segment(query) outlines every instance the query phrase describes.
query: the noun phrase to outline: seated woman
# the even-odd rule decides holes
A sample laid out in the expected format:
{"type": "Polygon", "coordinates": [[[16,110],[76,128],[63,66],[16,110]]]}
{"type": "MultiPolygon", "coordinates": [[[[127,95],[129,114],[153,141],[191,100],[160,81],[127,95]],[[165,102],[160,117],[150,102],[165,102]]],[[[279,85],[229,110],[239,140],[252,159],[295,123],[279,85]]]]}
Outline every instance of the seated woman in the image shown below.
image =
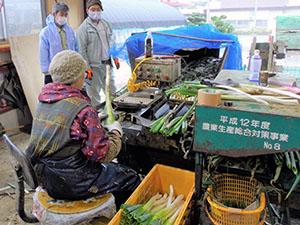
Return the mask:
{"type": "Polygon", "coordinates": [[[114,193],[117,199],[125,193],[127,197],[140,184],[140,179],[137,173],[133,170],[124,166],[117,164],[111,162],[118,154],[121,149],[121,143],[122,129],[120,125],[117,121],[110,125],[105,127],[108,131],[107,133],[102,126],[96,111],[90,104],[90,99],[81,89],[83,87],[86,67],[86,63],[82,56],[75,52],[70,50],[66,50],[57,54],[53,59],[48,70],[52,76],[54,83],[50,83],[44,86],[39,96],[39,102],[34,114],[30,142],[26,152],[34,166],[40,184],[44,185],[49,195],[53,198],[57,199],[78,200],[108,193],[114,193]]]}

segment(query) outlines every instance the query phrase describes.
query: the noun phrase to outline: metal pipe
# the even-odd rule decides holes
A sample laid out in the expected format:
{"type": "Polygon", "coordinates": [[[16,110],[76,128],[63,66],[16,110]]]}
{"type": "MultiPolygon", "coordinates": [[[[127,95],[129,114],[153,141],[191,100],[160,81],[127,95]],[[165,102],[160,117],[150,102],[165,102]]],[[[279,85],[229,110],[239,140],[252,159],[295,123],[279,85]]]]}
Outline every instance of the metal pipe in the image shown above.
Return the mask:
{"type": "Polygon", "coordinates": [[[255,4],[254,15],[254,33],[256,36],[256,24],[257,18],[256,20],[257,14],[257,10],[258,0],[255,0],[255,4]]]}
{"type": "Polygon", "coordinates": [[[206,23],[210,23],[210,0],[208,0],[207,3],[206,19],[206,23]]]}
{"type": "MultiPolygon", "coordinates": [[[[171,34],[158,32],[152,32],[152,34],[156,34],[168,36],[177,37],[189,39],[204,41],[209,42],[218,42],[222,43],[224,42],[235,43],[235,41],[233,40],[215,40],[207,39],[192,37],[180,35],[171,34]]],[[[144,32],[137,32],[130,34],[132,35],[136,34],[147,33],[146,31],[144,32]]]]}
{"type": "Polygon", "coordinates": [[[40,0],[41,14],[42,23],[42,27],[45,27],[46,25],[47,9],[46,1],[44,0],[40,0]]]}
{"type": "Polygon", "coordinates": [[[5,5],[4,0],[2,0],[1,5],[1,11],[2,21],[3,35],[5,40],[7,40],[8,35],[7,32],[6,22],[5,13],[5,5]]]}

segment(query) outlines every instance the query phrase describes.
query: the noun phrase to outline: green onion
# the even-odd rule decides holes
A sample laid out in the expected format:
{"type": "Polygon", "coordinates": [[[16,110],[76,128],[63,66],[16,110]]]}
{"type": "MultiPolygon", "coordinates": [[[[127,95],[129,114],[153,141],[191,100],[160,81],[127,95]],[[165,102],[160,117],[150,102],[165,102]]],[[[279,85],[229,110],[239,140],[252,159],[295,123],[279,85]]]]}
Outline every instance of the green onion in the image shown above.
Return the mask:
{"type": "Polygon", "coordinates": [[[286,160],[286,164],[289,169],[292,169],[292,166],[290,158],[288,152],[284,152],[284,153],[286,160]]]}
{"type": "Polygon", "coordinates": [[[297,169],[295,160],[294,153],[293,152],[289,152],[291,160],[292,170],[296,176],[298,173],[298,169],[297,169]]]}
{"type": "Polygon", "coordinates": [[[106,68],[106,78],[105,97],[105,104],[104,113],[108,115],[108,116],[104,121],[104,125],[108,125],[112,124],[115,120],[115,118],[113,114],[113,110],[111,100],[110,86],[111,76],[111,69],[110,65],[107,65],[106,68]]]}
{"type": "Polygon", "coordinates": [[[299,173],[296,177],[296,178],[293,184],[286,197],[284,198],[287,199],[288,198],[295,188],[299,182],[300,180],[300,175],[299,173]]]}
{"type": "Polygon", "coordinates": [[[198,101],[197,98],[196,100],[190,108],[181,119],[177,122],[175,126],[173,126],[169,134],[170,136],[174,134],[176,132],[176,128],[177,130],[179,126],[180,127],[183,121],[186,120],[190,113],[192,112],[198,101]]]}

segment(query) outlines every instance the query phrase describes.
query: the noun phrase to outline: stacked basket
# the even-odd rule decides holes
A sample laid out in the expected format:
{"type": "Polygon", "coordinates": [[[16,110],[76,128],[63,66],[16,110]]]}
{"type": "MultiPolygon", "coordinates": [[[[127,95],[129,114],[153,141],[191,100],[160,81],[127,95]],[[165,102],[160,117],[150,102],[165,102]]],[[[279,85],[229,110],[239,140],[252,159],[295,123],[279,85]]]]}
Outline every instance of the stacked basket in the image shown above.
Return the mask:
{"type": "Polygon", "coordinates": [[[211,221],[216,225],[261,225],[265,222],[266,215],[265,204],[266,206],[265,194],[260,192],[262,186],[256,179],[248,177],[229,174],[223,174],[214,176],[214,184],[209,187],[207,191],[207,197],[205,203],[205,209],[211,221]],[[261,214],[264,210],[264,214],[262,217],[261,214]]]}

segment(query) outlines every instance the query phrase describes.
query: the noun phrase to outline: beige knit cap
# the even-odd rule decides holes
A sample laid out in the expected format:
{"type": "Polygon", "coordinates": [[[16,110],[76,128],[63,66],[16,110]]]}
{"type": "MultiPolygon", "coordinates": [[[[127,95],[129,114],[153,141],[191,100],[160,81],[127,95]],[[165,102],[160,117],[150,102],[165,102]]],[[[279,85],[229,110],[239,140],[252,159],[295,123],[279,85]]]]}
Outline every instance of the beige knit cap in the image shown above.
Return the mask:
{"type": "Polygon", "coordinates": [[[57,82],[65,84],[71,84],[75,82],[83,76],[85,71],[86,71],[87,66],[86,62],[82,56],[76,52],[71,50],[64,50],[55,55],[50,64],[49,68],[49,72],[54,82],[57,82]]]}

